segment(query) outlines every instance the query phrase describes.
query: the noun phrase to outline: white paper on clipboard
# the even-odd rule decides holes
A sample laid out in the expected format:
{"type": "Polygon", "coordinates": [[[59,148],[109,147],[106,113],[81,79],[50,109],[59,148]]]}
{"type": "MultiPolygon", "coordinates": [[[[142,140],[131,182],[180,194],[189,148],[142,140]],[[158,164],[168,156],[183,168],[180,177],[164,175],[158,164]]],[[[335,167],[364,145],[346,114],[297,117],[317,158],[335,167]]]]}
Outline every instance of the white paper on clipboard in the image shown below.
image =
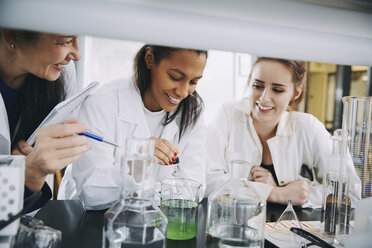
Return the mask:
{"type": "Polygon", "coordinates": [[[35,143],[35,139],[38,129],[44,126],[58,123],[69,118],[73,111],[77,109],[80,105],[93,90],[99,86],[99,82],[96,81],[91,83],[82,91],[72,96],[56,105],[52,110],[28,139],[27,142],[29,145],[33,145],[35,143]]]}

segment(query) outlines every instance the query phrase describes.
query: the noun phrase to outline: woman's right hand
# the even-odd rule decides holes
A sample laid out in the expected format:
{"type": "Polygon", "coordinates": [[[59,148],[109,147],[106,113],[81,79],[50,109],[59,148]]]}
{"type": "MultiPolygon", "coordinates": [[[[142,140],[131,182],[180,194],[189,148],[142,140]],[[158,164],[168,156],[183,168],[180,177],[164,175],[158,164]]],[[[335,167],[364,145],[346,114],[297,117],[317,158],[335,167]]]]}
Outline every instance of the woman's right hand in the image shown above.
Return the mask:
{"type": "Polygon", "coordinates": [[[177,157],[179,153],[178,149],[170,142],[168,140],[164,139],[157,138],[153,136],[149,138],[155,141],[155,156],[156,156],[158,160],[158,164],[163,165],[170,165],[174,162],[177,157]]]}
{"type": "Polygon", "coordinates": [[[274,187],[269,196],[268,199],[269,202],[273,202],[283,204],[287,204],[288,200],[292,200],[293,205],[299,206],[303,206],[308,200],[309,195],[311,191],[311,187],[310,186],[306,180],[296,180],[282,187],[274,187]]]}
{"type": "MultiPolygon", "coordinates": [[[[88,130],[87,124],[78,123],[77,118],[73,118],[61,123],[42,127],[38,130],[34,147],[32,147],[24,141],[20,141],[18,145],[20,153],[26,155],[25,183],[32,191],[39,191],[43,186],[45,179],[48,174],[53,174],[62,169],[79,158],[82,154],[90,149],[90,147],[85,136],[75,134],[84,132],[88,130]]],[[[18,152],[12,151],[13,155],[18,152]]]]}

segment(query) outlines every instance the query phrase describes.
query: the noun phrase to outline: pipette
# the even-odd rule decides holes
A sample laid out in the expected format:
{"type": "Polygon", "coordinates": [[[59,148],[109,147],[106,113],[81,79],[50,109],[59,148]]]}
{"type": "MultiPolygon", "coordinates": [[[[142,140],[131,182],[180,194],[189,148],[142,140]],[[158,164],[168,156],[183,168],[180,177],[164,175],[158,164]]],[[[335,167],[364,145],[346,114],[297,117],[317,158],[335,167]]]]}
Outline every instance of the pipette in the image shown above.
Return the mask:
{"type": "Polygon", "coordinates": [[[122,147],[117,144],[113,142],[105,140],[104,138],[103,140],[103,137],[98,136],[94,134],[87,132],[82,132],[84,133],[79,133],[79,135],[83,135],[89,138],[91,138],[98,141],[103,142],[110,145],[120,148],[120,147],[122,147]]]}

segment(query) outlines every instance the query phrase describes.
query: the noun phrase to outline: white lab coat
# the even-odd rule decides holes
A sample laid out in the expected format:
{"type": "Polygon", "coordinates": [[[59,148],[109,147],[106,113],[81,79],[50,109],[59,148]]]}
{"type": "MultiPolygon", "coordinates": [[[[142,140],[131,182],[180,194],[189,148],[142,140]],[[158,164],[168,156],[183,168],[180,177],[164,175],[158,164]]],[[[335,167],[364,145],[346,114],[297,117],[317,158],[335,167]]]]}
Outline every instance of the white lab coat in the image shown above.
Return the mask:
{"type": "MultiPolygon", "coordinates": [[[[279,122],[275,137],[272,138],[267,141],[271,154],[275,172],[278,180],[279,186],[285,185],[300,178],[300,171],[302,164],[307,165],[312,172],[314,180],[311,183],[311,192],[307,203],[302,207],[310,207],[314,208],[321,207],[323,187],[322,184],[325,173],[334,165],[329,165],[329,160],[331,153],[331,142],[330,135],[320,121],[310,114],[295,112],[284,112],[279,122]]],[[[231,156],[237,153],[246,161],[252,165],[261,165],[262,159],[262,145],[254,127],[251,115],[251,105],[250,101],[245,99],[238,102],[228,103],[222,106],[217,118],[208,129],[207,142],[207,196],[221,185],[224,181],[228,180],[229,176],[230,163],[231,156]]],[[[359,200],[361,191],[360,180],[356,173],[350,156],[347,162],[347,171],[350,176],[350,190],[352,203],[359,200]]],[[[272,186],[261,183],[253,183],[258,191],[266,200],[272,190],[272,186]]]]}
{"type": "MultiPolygon", "coordinates": [[[[151,137],[144,113],[142,99],[132,80],[128,79],[120,79],[102,87],[94,94],[90,95],[80,108],[79,121],[88,123],[91,132],[101,136],[120,145],[124,145],[127,138],[147,138],[151,137]]],[[[72,176],[76,183],[76,193],[84,205],[86,209],[101,209],[106,208],[119,199],[122,182],[120,175],[120,162],[123,154],[123,150],[90,139],[92,149],[75,162],[72,167],[72,176]]],[[[186,131],[179,142],[179,126],[180,116],[164,127],[161,138],[168,140],[178,148],[180,161],[178,176],[196,180],[203,185],[202,196],[205,189],[205,144],[205,131],[202,116],[197,122],[193,128],[186,131]]],[[[159,166],[158,174],[154,175],[157,181],[167,177],[172,177],[174,166],[159,166]]],[[[73,187],[64,187],[70,192],[61,192],[65,198],[70,199],[75,197],[73,187]]],[[[68,180],[72,186],[71,177],[68,176],[62,180],[68,180]]]]}
{"type": "MultiPolygon", "coordinates": [[[[10,152],[11,146],[11,141],[9,125],[7,113],[3,99],[1,93],[0,94],[0,154],[5,155],[9,155],[11,151],[10,152]]],[[[66,68],[62,71],[61,75],[65,85],[65,88],[67,96],[68,97],[74,94],[76,89],[77,84],[76,83],[76,78],[75,67],[73,61],[71,61],[66,68]]]]}

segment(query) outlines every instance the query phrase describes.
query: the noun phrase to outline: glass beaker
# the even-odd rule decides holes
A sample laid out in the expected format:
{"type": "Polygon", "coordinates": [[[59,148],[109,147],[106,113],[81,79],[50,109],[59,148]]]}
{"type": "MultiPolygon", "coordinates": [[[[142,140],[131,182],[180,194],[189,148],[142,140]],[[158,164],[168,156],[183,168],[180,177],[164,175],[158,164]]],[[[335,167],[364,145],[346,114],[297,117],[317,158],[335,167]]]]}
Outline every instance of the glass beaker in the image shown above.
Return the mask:
{"type": "Polygon", "coordinates": [[[352,159],[357,173],[361,180],[362,188],[362,198],[364,198],[372,196],[371,186],[372,178],[372,127],[371,129],[372,121],[372,97],[359,97],[347,96],[342,98],[343,104],[343,115],[342,128],[348,131],[351,138],[349,146],[352,159]]]}
{"type": "Polygon", "coordinates": [[[264,247],[264,232],[266,217],[266,201],[262,199],[255,189],[247,179],[250,171],[250,167],[248,163],[242,160],[233,160],[231,163],[231,176],[229,180],[209,196],[208,201],[208,209],[206,226],[207,238],[207,247],[264,247]]]}
{"type": "Polygon", "coordinates": [[[154,141],[147,139],[127,139],[125,149],[125,154],[122,159],[121,170],[123,181],[123,186],[121,199],[110,208],[105,214],[104,234],[103,247],[162,247],[164,248],[166,244],[166,233],[167,219],[158,207],[153,201],[155,182],[154,176],[157,171],[157,161],[154,155],[154,141]]]}
{"type": "Polygon", "coordinates": [[[193,238],[197,235],[198,217],[199,193],[202,184],[194,180],[182,178],[168,178],[161,181],[161,189],[160,198],[161,196],[160,208],[168,219],[167,232],[167,238],[175,240],[184,240],[193,238]]]}

